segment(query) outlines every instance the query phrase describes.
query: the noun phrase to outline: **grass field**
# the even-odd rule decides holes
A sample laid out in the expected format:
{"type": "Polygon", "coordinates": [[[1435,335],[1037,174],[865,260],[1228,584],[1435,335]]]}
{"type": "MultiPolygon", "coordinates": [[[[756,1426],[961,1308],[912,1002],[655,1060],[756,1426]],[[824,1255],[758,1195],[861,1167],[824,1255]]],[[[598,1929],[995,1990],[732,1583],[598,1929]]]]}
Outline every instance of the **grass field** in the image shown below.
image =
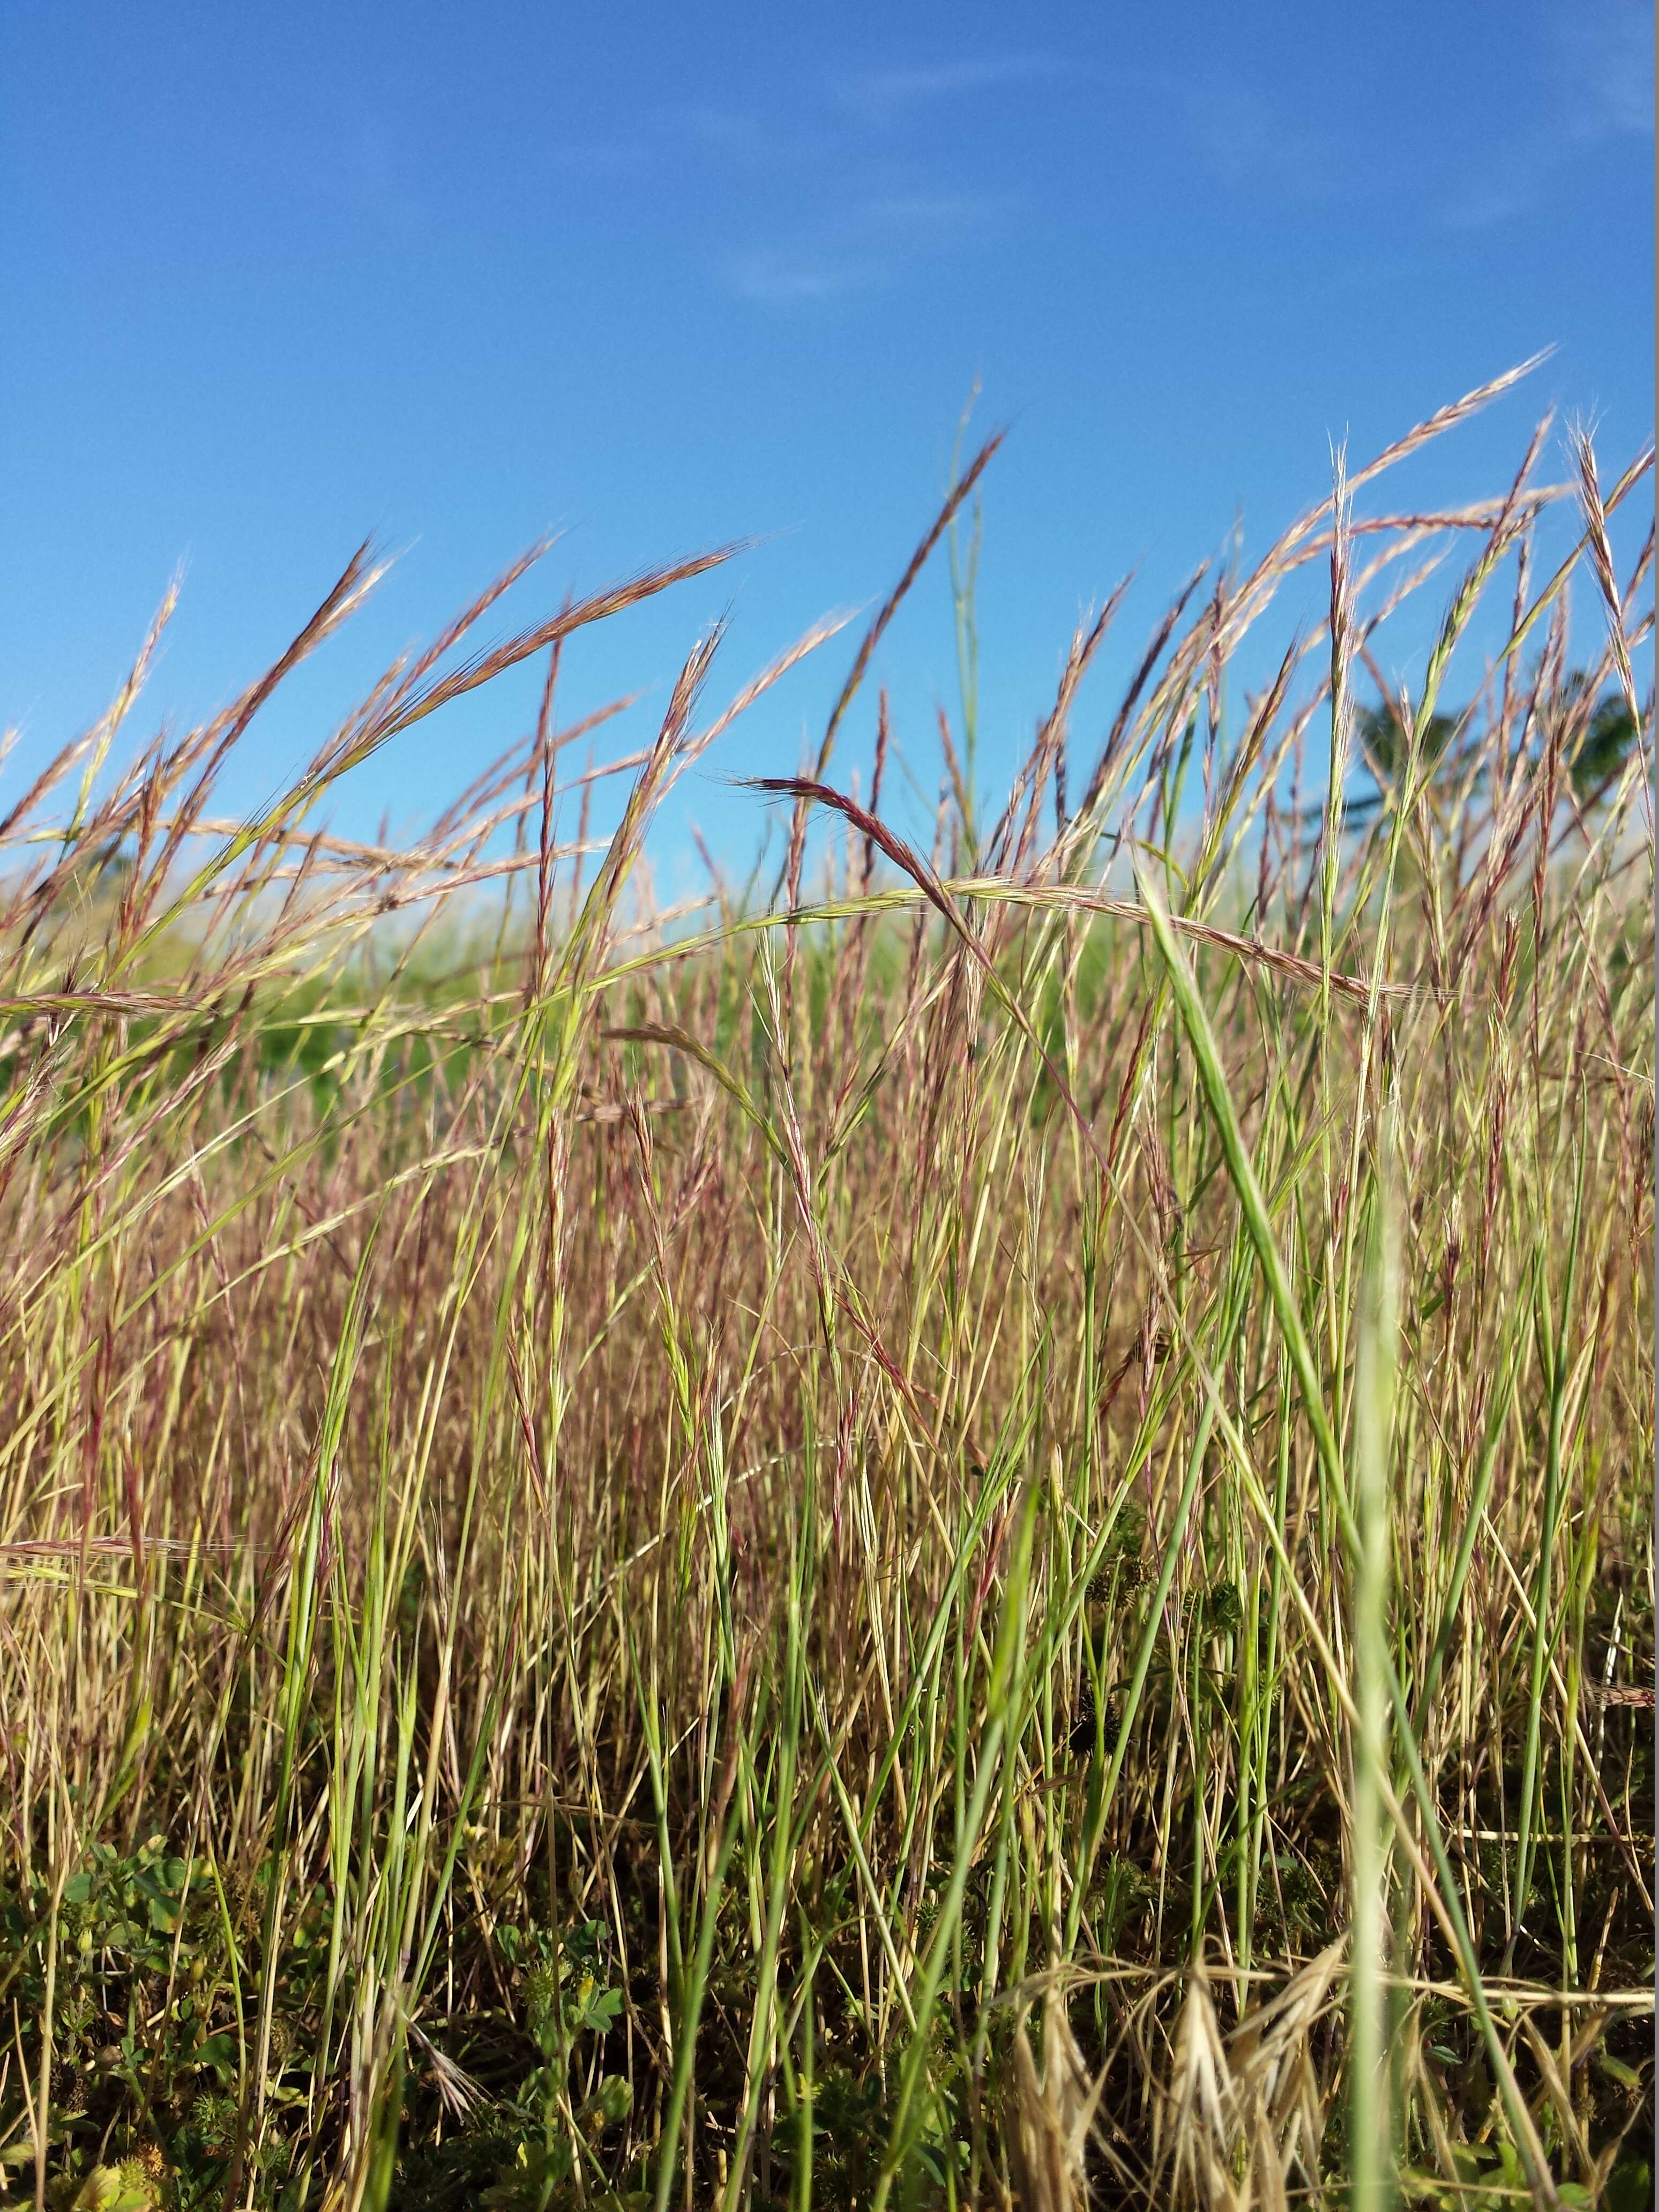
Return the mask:
{"type": "Polygon", "coordinates": [[[777,671],[717,711],[702,639],[598,852],[555,679],[583,627],[690,572],[653,573],[468,659],[500,586],[343,723],[295,787],[254,820],[218,821],[215,786],[277,683],[353,613],[374,577],[358,558],[283,661],[211,724],[128,747],[144,663],[105,722],[5,808],[0,1030],[0,2156],[9,2202],[101,2207],[779,2207],[1646,2204],[1652,2151],[1652,842],[1647,727],[1630,659],[1649,640],[1652,544],[1619,577],[1606,517],[1651,499],[1647,454],[1614,480],[1583,441],[1538,435],[1510,489],[1455,514],[1391,514],[1385,468],[1474,410],[1476,393],[1349,476],[1249,570],[1207,569],[1159,629],[1121,703],[1072,711],[1115,603],[1076,635],[1056,701],[999,819],[975,810],[970,550],[976,460],[909,572],[955,551],[965,682],[930,851],[888,827],[890,739],[869,668],[891,605],[871,623],[810,773],[757,794],[789,836],[775,893],[653,915],[634,865],[664,793],[777,671]],[[338,781],[412,723],[534,654],[548,670],[538,725],[409,851],[321,835],[338,781]],[[1228,665],[1295,576],[1329,574],[1328,621],[1280,636],[1278,677],[1243,698],[1228,665]],[[1382,689],[1390,608],[1431,590],[1444,621],[1407,697],[1382,689]],[[837,753],[878,726],[877,788],[859,798],[837,753]],[[1548,509],[1577,547],[1555,572],[1534,546],[1548,509]]]}

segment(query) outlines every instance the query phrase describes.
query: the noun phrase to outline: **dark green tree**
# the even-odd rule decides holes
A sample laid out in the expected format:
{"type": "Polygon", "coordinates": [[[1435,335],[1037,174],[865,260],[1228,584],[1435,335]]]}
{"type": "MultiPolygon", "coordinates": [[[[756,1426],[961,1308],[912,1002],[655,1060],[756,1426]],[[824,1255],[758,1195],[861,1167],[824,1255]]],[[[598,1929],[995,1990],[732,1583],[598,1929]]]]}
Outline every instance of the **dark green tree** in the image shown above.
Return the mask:
{"type": "MultiPolygon", "coordinates": [[[[1623,694],[1614,692],[1604,697],[1595,706],[1578,736],[1567,738],[1566,765],[1575,793],[1581,805],[1592,804],[1607,794],[1621,773],[1637,741],[1637,727],[1623,694]]],[[[1579,681],[1580,696],[1588,684],[1582,678],[1579,681]]]]}
{"type": "MultiPolygon", "coordinates": [[[[1364,815],[1375,811],[1399,788],[1406,765],[1408,736],[1393,704],[1386,702],[1361,710],[1356,719],[1354,733],[1359,757],[1372,787],[1360,792],[1350,803],[1351,811],[1364,815]]],[[[1441,766],[1459,726],[1459,716],[1437,713],[1431,716],[1419,744],[1419,769],[1434,772],[1441,766]]]]}
{"type": "MultiPolygon", "coordinates": [[[[1594,805],[1607,796],[1626,763],[1637,740],[1637,727],[1622,692],[1607,693],[1585,715],[1583,708],[1591,678],[1576,672],[1562,685],[1556,724],[1563,730],[1564,765],[1580,806],[1594,805]]],[[[1356,718],[1355,736],[1358,762],[1369,783],[1350,799],[1350,812],[1362,818],[1381,808],[1399,788],[1407,751],[1407,733],[1392,703],[1383,702],[1362,709],[1356,718]]],[[[1456,714],[1436,714],[1431,717],[1419,744],[1420,766],[1432,775],[1455,760],[1453,744],[1463,718],[1456,714]]]]}

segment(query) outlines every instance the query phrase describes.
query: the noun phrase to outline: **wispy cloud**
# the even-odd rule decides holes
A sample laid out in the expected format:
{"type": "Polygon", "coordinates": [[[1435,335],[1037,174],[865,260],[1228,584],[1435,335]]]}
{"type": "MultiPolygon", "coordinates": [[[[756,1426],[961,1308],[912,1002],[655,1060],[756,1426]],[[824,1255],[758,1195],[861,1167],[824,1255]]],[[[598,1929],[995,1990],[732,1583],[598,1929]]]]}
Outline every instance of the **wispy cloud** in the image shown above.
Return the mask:
{"type": "Polygon", "coordinates": [[[1540,75],[1540,106],[1523,131],[1470,159],[1472,175],[1447,191],[1437,211],[1443,227],[1455,232],[1492,229],[1534,210],[1559,188],[1563,174],[1584,163],[1587,153],[1618,140],[1653,136],[1654,35],[1647,0],[1577,0],[1574,8],[1534,12],[1531,21],[1540,75]]]}
{"type": "Polygon", "coordinates": [[[1164,111],[1170,130],[1196,167],[1229,191],[1261,190],[1294,199],[1316,198],[1344,187],[1348,167],[1342,141],[1334,134],[1310,129],[1261,88],[1245,81],[1185,76],[1146,70],[1119,80],[1119,89],[1139,99],[1150,112],[1164,111]]]}
{"type": "Polygon", "coordinates": [[[890,265],[878,258],[862,258],[809,246],[760,249],[729,258],[724,271],[728,289],[740,298],[772,307],[827,301],[882,284],[891,273],[890,265]]]}
{"type": "Polygon", "coordinates": [[[993,235],[1018,204],[1018,196],[952,189],[964,166],[963,148],[954,141],[947,156],[913,133],[896,141],[893,125],[920,112],[1060,79],[1063,66],[1053,54],[1025,51],[974,54],[872,68],[836,76],[796,76],[774,98],[744,104],[690,100],[659,109],[646,130],[605,142],[574,142],[556,150],[555,165],[567,173],[599,178],[690,163],[772,213],[761,234],[732,240],[715,266],[721,289],[741,299],[781,308],[826,302],[887,286],[927,262],[993,235]]]}
{"type": "Polygon", "coordinates": [[[1551,10],[1547,23],[1571,106],[1571,127],[1580,141],[1615,135],[1654,135],[1655,38],[1653,14],[1647,0],[1576,0],[1571,8],[1551,10]]]}
{"type": "Polygon", "coordinates": [[[1525,183],[1483,179],[1448,198],[1441,210],[1441,220],[1446,228],[1456,231],[1478,232],[1496,228],[1529,212],[1536,205],[1540,190],[1525,183]]]}
{"type": "Polygon", "coordinates": [[[1057,57],[1038,52],[959,58],[909,67],[892,67],[865,72],[843,81],[838,90],[843,103],[871,120],[888,120],[901,111],[1005,88],[1052,80],[1062,68],[1057,57]]]}
{"type": "Polygon", "coordinates": [[[295,195],[326,208],[332,221],[366,225],[393,236],[409,236],[422,224],[439,220],[421,189],[419,152],[385,112],[352,106],[343,99],[293,125],[254,123],[235,145],[234,158],[258,174],[281,177],[295,195]]]}
{"type": "Polygon", "coordinates": [[[984,238],[1001,220],[1011,206],[1006,197],[917,193],[868,198],[833,222],[794,241],[758,246],[730,257],[722,271],[728,288],[740,297],[765,304],[783,306],[825,301],[889,284],[927,259],[984,238]]]}
{"type": "Polygon", "coordinates": [[[980,233],[1012,204],[1006,195],[921,192],[871,199],[866,205],[863,220],[871,226],[913,246],[948,240],[965,232],[980,233]]]}
{"type": "Polygon", "coordinates": [[[556,143],[547,150],[546,157],[551,168],[575,178],[606,180],[637,176],[653,166],[655,150],[642,137],[620,136],[615,138],[556,143]]]}

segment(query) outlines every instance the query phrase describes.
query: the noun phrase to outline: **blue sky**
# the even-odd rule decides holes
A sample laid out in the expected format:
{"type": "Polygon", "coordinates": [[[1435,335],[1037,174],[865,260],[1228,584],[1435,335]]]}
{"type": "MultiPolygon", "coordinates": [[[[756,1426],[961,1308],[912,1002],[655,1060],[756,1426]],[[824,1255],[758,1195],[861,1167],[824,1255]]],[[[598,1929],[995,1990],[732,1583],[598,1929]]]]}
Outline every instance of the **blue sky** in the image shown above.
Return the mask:
{"type": "MultiPolygon", "coordinates": [[[[1414,468],[1415,499],[1498,490],[1547,403],[1596,419],[1609,465],[1628,459],[1652,419],[1652,34],[1647,0],[1404,0],[1366,11],[1310,4],[839,6],[834,9],[388,5],[133,8],[11,0],[0,30],[0,718],[22,732],[0,791],[101,708],[180,561],[185,604],[136,727],[206,714],[277,652],[365,532],[403,555],[375,604],[255,728],[228,794],[249,805],[276,786],[397,649],[428,631],[541,531],[566,532],[503,616],[520,621],[617,573],[738,536],[763,541],[733,566],[590,638],[568,660],[567,711],[647,686],[647,718],[702,623],[729,611],[728,690],[825,610],[880,599],[939,501],[957,417],[976,379],[980,421],[1012,431],[987,484],[981,596],[986,783],[994,785],[1043,708],[1078,611],[1137,564],[1141,576],[1097,684],[1099,715],[1174,584],[1243,517],[1247,552],[1328,486],[1331,436],[1362,459],[1443,401],[1549,343],[1559,351],[1527,387],[1414,468]]],[[[537,678],[529,671],[374,763],[336,810],[343,824],[416,823],[524,726],[537,678]]],[[[693,817],[728,854],[751,850],[762,815],[728,776],[793,768],[848,664],[849,638],[792,679],[684,787],[665,836],[693,817]]],[[[943,565],[889,634],[876,672],[892,685],[905,755],[931,780],[933,703],[957,696],[943,565]]],[[[843,768],[868,750],[867,716],[849,732],[843,768]]]]}

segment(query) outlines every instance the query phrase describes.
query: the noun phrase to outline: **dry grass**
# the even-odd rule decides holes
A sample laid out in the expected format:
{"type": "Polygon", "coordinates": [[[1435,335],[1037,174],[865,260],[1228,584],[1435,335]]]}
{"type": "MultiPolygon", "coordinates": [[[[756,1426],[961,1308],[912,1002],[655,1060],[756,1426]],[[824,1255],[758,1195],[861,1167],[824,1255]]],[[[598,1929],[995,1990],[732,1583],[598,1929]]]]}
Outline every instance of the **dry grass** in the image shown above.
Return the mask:
{"type": "Polygon", "coordinates": [[[1451,516],[1358,511],[1383,468],[1491,396],[1478,393],[1352,475],[1245,575],[1206,573],[1160,629],[1099,752],[1073,757],[1073,705],[1116,602],[1076,638],[1059,696],[999,822],[979,835],[958,732],[930,855],[835,783],[834,738],[861,702],[867,639],[793,808],[780,907],[666,928],[629,890],[653,811],[729,715],[703,716],[715,639],[691,653],[612,839],[596,852],[556,712],[558,661],[585,625],[702,565],[645,576],[464,660],[498,586],[343,724],[292,791],[251,822],[215,818],[216,780],[277,682],[357,606],[374,574],[361,554],[279,665],[213,724],[119,762],[141,682],[9,811],[0,930],[0,1717],[3,1724],[2,2169],[23,2201],[143,2205],[960,2204],[1247,2204],[1620,2201],[1650,2155],[1652,852],[1646,727],[1633,685],[1652,551],[1620,583],[1606,521],[1645,481],[1646,457],[1607,487],[1581,442],[1571,487],[1533,485],[1540,437],[1507,495],[1451,516]],[[315,826],[338,778],[415,720],[534,653],[550,656],[539,723],[410,852],[356,846],[315,826]],[[1376,698],[1376,628],[1449,544],[1472,549],[1413,698],[1376,698]],[[1328,562],[1331,617],[1230,720],[1227,665],[1290,575],[1328,562]],[[1442,689],[1459,639],[1509,601],[1504,650],[1450,726],[1442,689]],[[1533,572],[1534,525],[1576,500],[1578,552],[1548,580],[1533,572]],[[1302,758],[1331,739],[1347,775],[1303,798],[1302,758]],[[490,937],[465,901],[483,882],[513,890],[490,937]],[[1568,652],[1573,576],[1593,611],[1568,652]]]}

